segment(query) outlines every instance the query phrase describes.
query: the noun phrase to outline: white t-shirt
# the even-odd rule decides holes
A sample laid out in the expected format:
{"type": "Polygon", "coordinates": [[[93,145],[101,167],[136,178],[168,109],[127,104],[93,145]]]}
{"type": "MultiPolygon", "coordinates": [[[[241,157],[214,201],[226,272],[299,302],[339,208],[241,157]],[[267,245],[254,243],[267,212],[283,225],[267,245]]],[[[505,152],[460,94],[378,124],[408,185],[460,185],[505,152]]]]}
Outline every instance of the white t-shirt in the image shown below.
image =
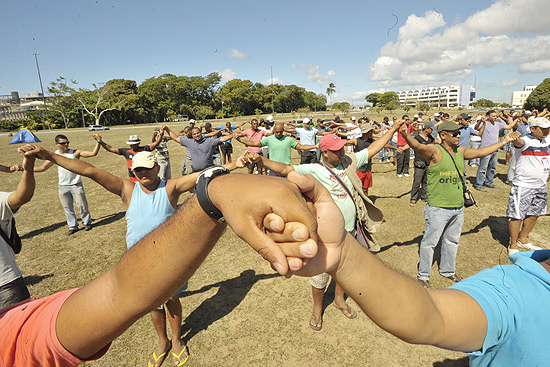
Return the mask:
{"type": "Polygon", "coordinates": [[[345,126],[348,127],[355,127],[355,129],[349,130],[348,131],[348,139],[352,139],[361,138],[362,136],[361,129],[358,125],[351,123],[345,123],[345,126]]]}
{"type": "MultiPolygon", "coordinates": [[[[10,246],[6,243],[2,237],[0,237],[0,286],[5,285],[21,277],[22,273],[16,263],[14,253],[10,246]]],[[[0,192],[0,225],[9,238],[11,232],[12,218],[14,214],[8,204],[8,198],[13,192],[0,192]]]]}
{"type": "Polygon", "coordinates": [[[539,188],[546,187],[550,170],[550,140],[548,137],[540,141],[531,135],[525,135],[522,139],[525,143],[523,147],[516,150],[516,152],[521,152],[521,154],[515,154],[516,163],[515,174],[513,184],[521,187],[532,188],[539,188]]]}
{"type": "MultiPolygon", "coordinates": [[[[355,224],[356,212],[354,200],[348,196],[346,191],[331,173],[323,166],[319,164],[305,164],[293,166],[296,171],[301,174],[311,174],[328,190],[331,196],[342,213],[344,217],[346,231],[350,232],[355,229],[355,224]]],[[[344,182],[350,192],[354,190],[353,185],[349,179],[342,165],[330,169],[344,182]]],[[[356,153],[357,167],[360,167],[368,162],[368,149],[364,149],[356,153]]]]}
{"type": "MultiPolygon", "coordinates": [[[[66,169],[58,165],[58,172],[59,182],[58,180],[59,185],[75,185],[81,182],[81,176],[66,169]]],[[[69,159],[78,159],[74,155],[75,149],[69,149],[67,153],[60,153],[59,150],[56,150],[55,153],[69,159]]]]}

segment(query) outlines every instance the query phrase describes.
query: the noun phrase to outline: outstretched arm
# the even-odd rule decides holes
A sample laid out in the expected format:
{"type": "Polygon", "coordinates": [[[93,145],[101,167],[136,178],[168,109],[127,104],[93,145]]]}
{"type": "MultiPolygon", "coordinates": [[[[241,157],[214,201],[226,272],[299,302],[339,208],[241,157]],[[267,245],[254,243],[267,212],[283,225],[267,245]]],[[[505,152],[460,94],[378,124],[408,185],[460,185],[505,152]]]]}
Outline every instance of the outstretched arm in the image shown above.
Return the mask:
{"type": "Polygon", "coordinates": [[[81,157],[88,158],[97,156],[98,152],[99,152],[100,144],[98,141],[97,143],[93,150],[92,151],[88,151],[82,150],[79,149],[75,151],[75,157],[77,158],[81,157]]]}
{"type": "Polygon", "coordinates": [[[171,139],[176,142],[178,143],[180,142],[179,138],[181,138],[167,126],[162,126],[162,129],[167,133],[170,138],[171,139]]]}
{"type": "MultiPolygon", "coordinates": [[[[199,205],[196,196],[191,196],[174,215],[126,252],[118,263],[105,274],[73,293],[62,306],[57,317],[56,327],[58,339],[67,350],[83,359],[91,357],[117,337],[142,316],[162,304],[191,277],[211,250],[225,229],[225,225],[209,217],[199,205]]],[[[288,261],[280,248],[264,233],[262,223],[267,215],[274,213],[285,220],[304,223],[311,233],[315,233],[315,220],[306,207],[304,199],[296,186],[285,181],[264,177],[233,174],[219,177],[211,182],[208,189],[212,203],[223,212],[227,223],[231,225],[236,234],[249,243],[283,275],[289,271],[288,261]],[[244,186],[251,194],[235,199],[244,186]]],[[[307,237],[294,244],[286,245],[286,250],[291,256],[310,257],[316,254],[314,240],[307,237]],[[300,246],[305,243],[308,248],[302,252],[300,246]]]]}
{"type": "Polygon", "coordinates": [[[255,163],[260,162],[263,166],[272,171],[282,176],[287,176],[290,172],[294,171],[294,167],[286,165],[282,163],[271,160],[260,155],[256,153],[249,153],[246,157],[247,163],[255,163]]]}
{"type": "Polygon", "coordinates": [[[113,175],[103,170],[99,169],[88,163],[79,160],[66,158],[62,156],[46,150],[37,145],[29,144],[18,149],[26,156],[36,156],[36,158],[42,159],[56,164],[70,171],[92,179],[109,191],[121,197],[124,203],[126,204],[126,198],[124,194],[125,186],[128,184],[132,186],[130,190],[133,189],[133,184],[129,181],[113,175]]]}
{"type": "Polygon", "coordinates": [[[23,169],[22,165],[18,163],[17,164],[10,166],[5,166],[0,164],[0,172],[4,172],[9,173],[17,171],[22,171],[23,169]]]}
{"type": "Polygon", "coordinates": [[[489,146],[479,149],[472,149],[464,147],[463,146],[459,147],[460,148],[465,160],[469,160],[471,159],[484,157],[496,151],[501,148],[509,142],[513,142],[521,138],[521,133],[517,131],[508,133],[506,137],[501,141],[489,146]]]}
{"type": "Polygon", "coordinates": [[[110,152],[118,155],[119,153],[118,149],[113,147],[102,140],[102,138],[100,134],[93,134],[93,138],[106,150],[110,152]]]}
{"type": "Polygon", "coordinates": [[[8,204],[13,212],[15,211],[21,207],[21,206],[30,201],[34,193],[35,187],[34,169],[35,157],[27,157],[23,156],[23,173],[17,188],[8,198],[8,204]]]}
{"type": "Polygon", "coordinates": [[[369,157],[374,157],[378,152],[384,148],[392,137],[394,133],[398,131],[400,127],[404,124],[404,120],[398,120],[386,133],[376,140],[367,148],[369,153],[368,154],[369,157]]]}
{"type": "Polygon", "coordinates": [[[294,149],[299,150],[308,150],[315,149],[318,147],[315,145],[309,145],[297,144],[296,148],[294,149]]]}
{"type": "Polygon", "coordinates": [[[422,144],[408,134],[406,129],[406,125],[403,125],[400,129],[401,134],[406,141],[408,146],[410,147],[423,158],[429,163],[433,160],[437,161],[440,151],[434,144],[422,144]]]}
{"type": "Polygon", "coordinates": [[[242,140],[241,141],[240,136],[236,136],[238,137],[235,137],[235,140],[245,145],[246,146],[258,147],[262,147],[261,143],[260,141],[256,141],[242,140]]]}

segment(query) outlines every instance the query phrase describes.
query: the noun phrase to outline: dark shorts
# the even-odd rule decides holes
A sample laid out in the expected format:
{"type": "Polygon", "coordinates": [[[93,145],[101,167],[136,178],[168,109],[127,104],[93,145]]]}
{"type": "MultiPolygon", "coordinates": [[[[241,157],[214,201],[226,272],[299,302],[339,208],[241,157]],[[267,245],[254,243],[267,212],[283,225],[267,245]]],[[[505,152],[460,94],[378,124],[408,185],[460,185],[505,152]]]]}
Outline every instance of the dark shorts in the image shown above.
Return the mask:
{"type": "Polygon", "coordinates": [[[233,148],[231,143],[222,143],[220,146],[220,147],[222,154],[232,154],[233,152],[233,148]]]}
{"type": "MultiPolygon", "coordinates": [[[[259,163],[255,163],[247,164],[247,168],[250,170],[253,170],[256,166],[259,169],[263,168],[263,166],[262,164],[258,162],[259,163]]],[[[263,154],[261,153],[257,153],[261,156],[263,156],[263,154]]]]}
{"type": "Polygon", "coordinates": [[[10,306],[30,298],[29,292],[22,277],[20,277],[9,283],[0,287],[0,309],[10,306]]]}
{"type": "Polygon", "coordinates": [[[362,183],[362,187],[364,188],[368,188],[372,187],[373,180],[372,179],[372,171],[363,172],[361,171],[356,171],[356,172],[362,183]]]}

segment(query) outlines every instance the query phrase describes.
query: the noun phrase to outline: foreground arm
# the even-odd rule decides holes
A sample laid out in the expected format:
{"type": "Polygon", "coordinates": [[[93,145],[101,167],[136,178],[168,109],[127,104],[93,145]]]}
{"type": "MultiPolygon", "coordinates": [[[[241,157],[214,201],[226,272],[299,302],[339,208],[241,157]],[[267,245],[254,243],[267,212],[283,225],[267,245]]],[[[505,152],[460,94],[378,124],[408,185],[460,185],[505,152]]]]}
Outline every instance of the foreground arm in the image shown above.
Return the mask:
{"type": "Polygon", "coordinates": [[[21,207],[21,206],[30,201],[34,193],[35,187],[35,180],[33,170],[35,161],[35,157],[23,157],[23,173],[17,188],[8,198],[8,204],[13,212],[15,211],[21,207]]]}
{"type": "MultiPolygon", "coordinates": [[[[95,354],[122,333],[142,316],[162,304],[190,278],[201,264],[225,229],[225,225],[207,216],[198,203],[196,197],[192,195],[173,216],[127,251],[116,265],[105,274],[86,285],[71,295],[62,307],[57,318],[57,336],[62,345],[72,353],[84,359],[95,354]]],[[[267,214],[274,213],[288,221],[298,221],[306,224],[311,233],[315,232],[314,218],[305,206],[305,202],[296,186],[285,181],[264,177],[252,177],[248,175],[224,175],[212,181],[208,189],[212,201],[224,214],[227,222],[239,236],[249,243],[283,275],[289,270],[287,259],[279,247],[263,233],[262,221],[267,214]],[[243,197],[236,197],[244,186],[252,193],[243,197]]],[[[315,254],[314,240],[308,240],[307,254],[298,249],[305,243],[303,238],[298,244],[285,249],[291,256],[310,257],[315,254]]]]}
{"type": "Polygon", "coordinates": [[[502,141],[486,147],[479,149],[472,149],[464,147],[459,147],[463,155],[465,160],[484,157],[496,151],[501,148],[509,142],[513,142],[517,140],[521,137],[521,133],[516,131],[517,132],[512,132],[508,133],[506,137],[502,141]]]}
{"type": "Polygon", "coordinates": [[[247,157],[249,163],[253,163],[260,162],[263,166],[272,171],[278,174],[283,176],[287,176],[290,172],[294,171],[293,166],[289,166],[282,163],[271,160],[260,155],[256,153],[250,153],[247,157]]]}
{"type": "Polygon", "coordinates": [[[9,173],[17,171],[22,171],[23,169],[23,168],[20,163],[10,166],[5,166],[0,164],[0,172],[4,172],[9,173]]]}
{"type": "MultiPolygon", "coordinates": [[[[288,178],[290,182],[295,182],[311,201],[318,221],[318,255],[307,261],[302,269],[295,274],[306,276],[327,272],[335,279],[377,325],[394,335],[410,343],[429,344],[452,350],[472,351],[480,349],[484,340],[487,326],[485,316],[480,306],[472,297],[461,291],[450,289],[425,289],[418,282],[387,267],[373,255],[358,244],[344,229],[342,216],[327,191],[318,181],[293,173],[288,178]]],[[[273,231],[272,236],[279,242],[284,242],[293,236],[273,231]]]]}

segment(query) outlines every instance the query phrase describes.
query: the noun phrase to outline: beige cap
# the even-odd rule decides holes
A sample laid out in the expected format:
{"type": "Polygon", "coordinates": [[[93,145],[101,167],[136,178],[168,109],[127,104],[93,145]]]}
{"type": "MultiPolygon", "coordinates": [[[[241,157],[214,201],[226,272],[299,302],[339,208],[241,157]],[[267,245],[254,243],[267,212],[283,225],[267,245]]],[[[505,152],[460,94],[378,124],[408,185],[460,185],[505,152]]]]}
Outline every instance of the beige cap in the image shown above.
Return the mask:
{"type": "Polygon", "coordinates": [[[154,152],[143,151],[141,152],[137,152],[132,159],[132,169],[141,168],[145,168],[150,169],[154,167],[157,161],[154,152]]]}

